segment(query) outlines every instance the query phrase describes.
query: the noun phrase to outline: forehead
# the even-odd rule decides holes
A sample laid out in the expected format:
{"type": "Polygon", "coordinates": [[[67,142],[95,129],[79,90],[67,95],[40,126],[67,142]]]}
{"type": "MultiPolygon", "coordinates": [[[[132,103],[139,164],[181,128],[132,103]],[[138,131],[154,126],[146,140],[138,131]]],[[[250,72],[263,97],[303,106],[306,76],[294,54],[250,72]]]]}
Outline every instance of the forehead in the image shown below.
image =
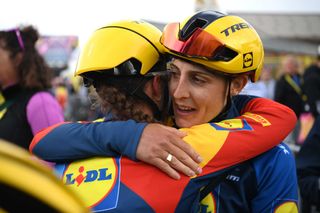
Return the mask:
{"type": "Polygon", "coordinates": [[[215,78],[220,78],[224,79],[226,77],[221,74],[212,70],[208,69],[201,65],[199,65],[185,61],[181,59],[173,59],[171,62],[171,64],[178,68],[180,72],[183,71],[181,72],[195,73],[207,75],[207,76],[215,78]]]}
{"type": "Polygon", "coordinates": [[[173,65],[181,70],[181,69],[186,70],[191,70],[193,71],[206,72],[207,74],[208,70],[206,70],[203,66],[197,65],[193,63],[188,62],[181,59],[174,59],[171,61],[171,65],[172,63],[173,65]]]}

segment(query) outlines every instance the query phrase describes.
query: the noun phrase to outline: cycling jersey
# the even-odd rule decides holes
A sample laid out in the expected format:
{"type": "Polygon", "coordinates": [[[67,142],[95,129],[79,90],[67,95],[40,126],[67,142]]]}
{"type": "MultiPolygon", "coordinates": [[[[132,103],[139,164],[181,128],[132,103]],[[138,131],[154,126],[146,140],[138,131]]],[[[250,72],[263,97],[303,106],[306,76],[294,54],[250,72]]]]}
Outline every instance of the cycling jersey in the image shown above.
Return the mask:
{"type": "MultiPolygon", "coordinates": [[[[203,171],[200,175],[190,178],[183,175],[179,181],[169,178],[158,169],[140,162],[132,161],[125,157],[121,157],[118,153],[124,153],[134,159],[136,145],[145,124],[138,124],[133,121],[126,122],[116,122],[120,129],[115,128],[108,122],[89,124],[72,123],[56,125],[38,134],[33,140],[30,150],[44,159],[58,161],[83,158],[89,156],[110,154],[116,158],[93,158],[65,164],[59,164],[56,169],[65,184],[74,189],[84,198],[88,206],[97,212],[106,211],[122,212],[130,210],[132,212],[196,212],[200,210],[200,189],[209,184],[213,178],[218,176],[226,171],[230,172],[238,171],[226,168],[251,158],[277,144],[291,131],[295,124],[296,118],[290,109],[270,100],[257,98],[253,99],[247,96],[242,96],[235,101],[235,107],[231,107],[226,118],[232,118],[216,123],[204,124],[184,129],[189,134],[183,139],[188,143],[205,159],[201,164],[203,171]],[[246,112],[241,116],[234,118],[240,108],[241,113],[246,112]],[[127,133],[129,137],[127,141],[114,141],[119,138],[125,140],[127,133]],[[64,144],[58,146],[56,142],[62,139],[64,144]],[[124,128],[125,124],[129,128],[124,128]]],[[[255,178],[258,191],[265,188],[269,190],[278,189],[279,193],[266,191],[262,197],[257,197],[256,205],[264,204],[269,210],[296,205],[297,196],[294,163],[290,152],[285,145],[281,145],[256,158],[252,167],[254,171],[250,177],[255,178]],[[268,193],[267,206],[263,199],[268,193]],[[284,177],[283,181],[279,181],[279,177],[284,177]],[[278,167],[278,162],[285,162],[278,167]],[[289,174],[285,177],[282,173],[289,174]]],[[[240,194],[234,196],[238,203],[243,201],[242,193],[247,185],[242,185],[243,191],[232,190],[240,194]]],[[[226,212],[216,206],[212,211],[226,212]]],[[[201,204],[201,211],[205,210],[205,204],[201,204]]],[[[250,205],[248,199],[244,205],[250,205]]],[[[212,203],[220,205],[221,201],[212,203]]],[[[252,210],[261,208],[253,206],[252,210]]],[[[225,193],[219,189],[217,193],[225,193]]],[[[234,176],[227,176],[228,180],[234,176]]]]}

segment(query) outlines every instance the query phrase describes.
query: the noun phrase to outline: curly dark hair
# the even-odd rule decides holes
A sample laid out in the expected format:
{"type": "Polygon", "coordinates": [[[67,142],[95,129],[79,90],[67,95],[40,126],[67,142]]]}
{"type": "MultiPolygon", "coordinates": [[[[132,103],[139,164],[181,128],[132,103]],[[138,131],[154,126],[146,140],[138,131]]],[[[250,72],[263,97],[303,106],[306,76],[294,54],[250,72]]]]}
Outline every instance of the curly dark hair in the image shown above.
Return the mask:
{"type": "Polygon", "coordinates": [[[6,31],[0,31],[0,39],[4,44],[4,48],[10,52],[10,56],[13,60],[19,53],[23,53],[21,62],[18,66],[18,73],[20,81],[20,85],[24,88],[43,90],[50,88],[51,84],[51,78],[53,77],[53,73],[48,66],[41,55],[38,52],[36,48],[36,42],[39,38],[39,34],[37,30],[32,26],[26,26],[15,29],[6,31]],[[20,36],[20,42],[18,36],[20,36]],[[21,46],[21,41],[22,43],[23,46],[21,46]]]}
{"type": "Polygon", "coordinates": [[[138,122],[157,122],[153,116],[148,115],[144,113],[142,109],[139,108],[139,105],[145,104],[145,102],[136,98],[135,97],[124,92],[113,86],[107,85],[102,84],[90,93],[90,97],[94,100],[94,107],[100,107],[103,113],[111,112],[113,116],[113,120],[125,120],[132,119],[138,122]]]}

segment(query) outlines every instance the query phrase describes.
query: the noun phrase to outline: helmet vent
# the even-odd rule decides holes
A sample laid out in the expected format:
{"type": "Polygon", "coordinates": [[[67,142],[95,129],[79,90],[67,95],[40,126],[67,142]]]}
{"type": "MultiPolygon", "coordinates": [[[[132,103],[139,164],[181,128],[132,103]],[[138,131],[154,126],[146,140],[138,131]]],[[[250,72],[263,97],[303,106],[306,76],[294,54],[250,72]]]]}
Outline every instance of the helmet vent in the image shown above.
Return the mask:
{"type": "Polygon", "coordinates": [[[133,58],[130,59],[124,62],[118,66],[113,69],[113,74],[116,75],[138,75],[141,68],[141,64],[137,59],[133,58]]]}
{"type": "Polygon", "coordinates": [[[204,28],[207,24],[208,23],[207,21],[203,19],[198,18],[193,21],[189,23],[186,24],[180,32],[179,35],[180,40],[186,41],[194,32],[197,28],[204,28]]]}
{"type": "Polygon", "coordinates": [[[217,53],[214,58],[215,61],[229,61],[236,57],[238,54],[237,52],[225,46],[224,47],[220,49],[217,53]]]}

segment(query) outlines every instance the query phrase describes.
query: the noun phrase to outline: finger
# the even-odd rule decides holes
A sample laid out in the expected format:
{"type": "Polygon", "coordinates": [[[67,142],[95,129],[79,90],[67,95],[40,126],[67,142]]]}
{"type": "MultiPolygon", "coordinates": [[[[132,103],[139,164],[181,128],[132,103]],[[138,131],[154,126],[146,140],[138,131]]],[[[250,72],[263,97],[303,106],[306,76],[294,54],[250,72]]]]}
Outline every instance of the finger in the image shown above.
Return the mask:
{"type": "Polygon", "coordinates": [[[172,157],[169,163],[169,165],[177,171],[179,171],[187,176],[191,177],[196,175],[196,172],[195,172],[187,166],[186,166],[173,155],[172,156],[172,157]]]}
{"type": "Polygon", "coordinates": [[[178,180],[180,179],[180,176],[178,172],[169,165],[167,161],[163,161],[162,159],[158,159],[151,163],[151,164],[155,166],[172,178],[178,180]]]}
{"type": "Polygon", "coordinates": [[[169,144],[167,148],[168,153],[170,153],[175,157],[172,160],[170,165],[178,171],[188,176],[194,176],[189,174],[200,174],[202,171],[201,167],[198,164],[198,163],[193,160],[190,156],[178,147],[172,144],[169,144]]]}
{"type": "MultiPolygon", "coordinates": [[[[173,144],[179,149],[185,153],[192,158],[192,160],[198,163],[201,163],[203,159],[202,158],[193,148],[180,137],[179,138],[179,133],[182,137],[182,135],[186,135],[186,133],[175,129],[173,129],[177,131],[173,131],[172,129],[172,133],[174,133],[177,135],[173,135],[170,137],[170,141],[172,145],[173,144]]],[[[173,153],[169,151],[171,150],[166,150],[170,153],[173,153]]],[[[180,157],[185,157],[185,155],[184,155],[180,157]]]]}
{"type": "Polygon", "coordinates": [[[182,138],[186,136],[187,136],[187,132],[183,131],[180,130],[172,127],[166,127],[168,131],[174,134],[178,137],[182,138]]]}

